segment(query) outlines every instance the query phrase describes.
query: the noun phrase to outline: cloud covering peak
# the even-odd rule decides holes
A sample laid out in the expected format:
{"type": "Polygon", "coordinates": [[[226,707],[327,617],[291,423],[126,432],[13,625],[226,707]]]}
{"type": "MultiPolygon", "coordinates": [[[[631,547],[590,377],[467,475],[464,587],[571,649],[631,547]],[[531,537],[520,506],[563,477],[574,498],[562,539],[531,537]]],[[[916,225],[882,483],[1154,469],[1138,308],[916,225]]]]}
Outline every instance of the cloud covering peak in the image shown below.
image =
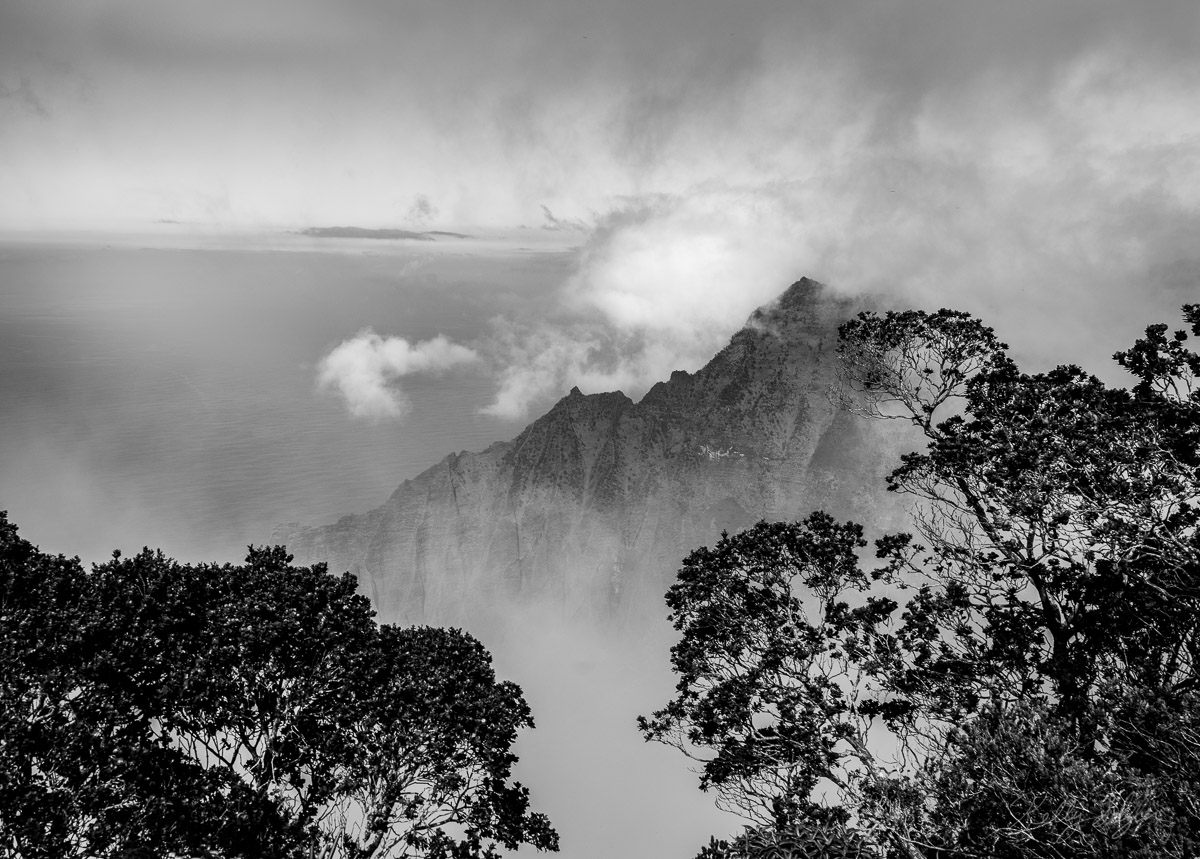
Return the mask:
{"type": "MultiPolygon", "coordinates": [[[[995,323],[1018,352],[1044,362],[1082,357],[1076,345],[1124,343],[1149,321],[1170,317],[1200,282],[1200,110],[1200,8],[1193,0],[972,3],[961,0],[756,0],[734,5],[718,0],[515,0],[506,4],[308,0],[215,0],[200,12],[141,0],[0,6],[0,227],[163,219],[244,225],[336,223],[452,229],[542,227],[580,245],[574,268],[543,320],[505,319],[477,349],[499,370],[494,415],[526,414],[569,389],[625,388],[632,396],[673,369],[696,369],[754,309],[803,274],[847,291],[883,292],[907,303],[959,306],[995,323]]],[[[389,383],[364,386],[367,415],[403,411],[389,383]]],[[[1102,350],[1081,358],[1107,364],[1102,350]]]]}

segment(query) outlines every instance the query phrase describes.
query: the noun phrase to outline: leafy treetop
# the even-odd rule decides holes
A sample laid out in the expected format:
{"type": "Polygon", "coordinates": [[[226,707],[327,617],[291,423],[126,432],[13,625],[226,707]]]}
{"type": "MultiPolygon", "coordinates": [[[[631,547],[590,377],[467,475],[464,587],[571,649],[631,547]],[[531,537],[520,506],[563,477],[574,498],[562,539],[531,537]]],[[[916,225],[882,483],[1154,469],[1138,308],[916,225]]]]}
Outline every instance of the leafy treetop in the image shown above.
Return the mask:
{"type": "Polygon", "coordinates": [[[18,536],[16,527],[0,517],[0,857],[111,857],[145,855],[280,857],[495,857],[499,847],[557,849],[557,835],[544,816],[530,811],[528,790],[510,781],[515,735],[534,723],[518,686],[496,680],[488,651],[461,630],[378,626],[352,575],[330,576],[323,565],[296,568],[283,547],[251,548],[243,565],[182,565],[149,550],[84,571],[77,560],[45,555],[18,536]]]}

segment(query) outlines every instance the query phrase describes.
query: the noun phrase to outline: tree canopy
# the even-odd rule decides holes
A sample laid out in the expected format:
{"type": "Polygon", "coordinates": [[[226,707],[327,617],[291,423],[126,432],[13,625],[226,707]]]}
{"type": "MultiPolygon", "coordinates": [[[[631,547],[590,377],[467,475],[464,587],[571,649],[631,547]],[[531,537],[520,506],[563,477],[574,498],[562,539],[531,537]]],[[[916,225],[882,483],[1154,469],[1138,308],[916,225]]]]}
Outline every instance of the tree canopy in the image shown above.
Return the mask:
{"type": "Polygon", "coordinates": [[[322,565],[295,568],[283,547],[252,549],[243,565],[182,565],[149,550],[84,570],[78,560],[42,554],[0,513],[0,856],[27,857],[397,857],[489,857],[522,844],[557,850],[557,836],[545,817],[529,810],[528,790],[510,780],[516,734],[534,723],[518,686],[496,680],[489,655],[479,642],[457,629],[380,627],[351,575],[331,576],[322,565]]]}
{"type": "MultiPolygon", "coordinates": [[[[666,598],[681,639],[672,652],[678,692],[666,707],[638,721],[645,737],[678,746],[701,763],[701,785],[761,829],[839,825],[897,856],[1192,856],[1200,845],[1200,413],[1200,356],[1188,348],[1189,331],[1157,325],[1115,359],[1138,380],[1131,389],[1111,387],[1074,365],[1029,375],[1020,371],[992,330],[964,312],[863,313],[840,328],[841,404],[867,418],[907,421],[924,435],[926,448],[906,455],[888,478],[888,488],[914,499],[914,534],[881,534],[869,559],[861,526],[816,513],[801,523],[762,524],[690,554],[666,598]]],[[[1192,336],[1200,334],[1200,305],[1187,305],[1183,316],[1192,336]]]]}

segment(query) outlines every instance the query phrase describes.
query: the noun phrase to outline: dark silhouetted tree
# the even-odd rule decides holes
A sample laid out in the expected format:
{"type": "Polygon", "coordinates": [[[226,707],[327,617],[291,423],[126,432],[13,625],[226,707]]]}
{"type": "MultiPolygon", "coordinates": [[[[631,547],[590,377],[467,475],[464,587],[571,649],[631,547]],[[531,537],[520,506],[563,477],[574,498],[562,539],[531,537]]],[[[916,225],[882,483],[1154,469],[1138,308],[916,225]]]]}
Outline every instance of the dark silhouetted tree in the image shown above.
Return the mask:
{"type": "MultiPolygon", "coordinates": [[[[1116,360],[1140,380],[1132,389],[1111,388],[1072,365],[1037,374],[1021,373],[990,329],[963,312],[863,314],[841,327],[842,403],[860,415],[908,422],[926,437],[926,449],[904,456],[888,487],[915,498],[916,535],[887,535],[876,541],[876,560],[860,565],[861,530],[817,513],[800,525],[761,525],[689,555],[667,598],[681,641],[672,651],[678,694],[665,708],[639,722],[645,737],[678,746],[702,761],[701,785],[761,827],[844,825],[902,856],[1113,856],[1144,843],[1166,856],[1189,856],[1200,821],[1195,749],[1200,635],[1200,357],[1187,348],[1188,331],[1156,326],[1116,360]]],[[[1183,310],[1192,335],[1200,335],[1200,305],[1183,310]]]]}
{"type": "Polygon", "coordinates": [[[322,565],[295,568],[284,548],[251,549],[244,565],[182,565],[149,550],[83,571],[77,560],[41,554],[0,514],[0,796],[0,855],[38,857],[204,856],[243,857],[492,857],[497,845],[557,849],[557,836],[544,816],[530,811],[527,790],[510,782],[515,737],[533,721],[517,685],[496,681],[486,649],[460,630],[379,626],[351,576],[331,577],[322,565]]]}

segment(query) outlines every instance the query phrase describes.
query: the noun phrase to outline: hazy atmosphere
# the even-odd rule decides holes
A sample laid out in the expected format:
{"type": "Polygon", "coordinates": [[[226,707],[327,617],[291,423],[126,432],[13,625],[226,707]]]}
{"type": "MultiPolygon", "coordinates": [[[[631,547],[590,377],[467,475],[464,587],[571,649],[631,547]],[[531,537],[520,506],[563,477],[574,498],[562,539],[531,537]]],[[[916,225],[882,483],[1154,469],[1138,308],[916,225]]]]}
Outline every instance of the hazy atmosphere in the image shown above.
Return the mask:
{"type": "Polygon", "coordinates": [[[164,219],[188,227],[288,228],[338,224],[465,230],[552,229],[580,248],[576,273],[562,285],[555,333],[497,342],[504,365],[495,409],[516,412],[573,384],[642,387],[682,363],[697,364],[752,309],[802,272],[846,290],[881,290],[966,305],[995,317],[1020,298],[1024,320],[1052,317],[1063,338],[1106,341],[1132,307],[1173,308],[1195,282],[1198,195],[1197,16],[1192,3],[747,3],[325,3],[304,0],[179,6],[137,2],[5,3],[0,40],[2,224],[16,230],[139,229],[164,219]],[[589,337],[637,354],[616,366],[588,366],[589,337]]]}
{"type": "MultiPolygon", "coordinates": [[[[143,0],[0,0],[0,505],[31,542],[93,562],[149,544],[185,561],[235,561],[283,522],[316,527],[371,510],[445,456],[511,439],[576,386],[585,394],[621,390],[635,401],[675,370],[698,371],[758,309],[804,276],[844,297],[877,296],[890,305],[967,309],[994,327],[1024,369],[1076,361],[1112,384],[1130,383],[1109,357],[1200,294],[1200,9],[1195,2],[1049,2],[584,0],[219,0],[190,4],[143,0]],[[330,226],[397,231],[392,238],[318,235],[330,226]]],[[[744,821],[715,810],[682,756],[640,740],[634,721],[671,695],[665,604],[644,609],[664,622],[617,631],[559,615],[479,635],[496,656],[499,674],[524,688],[538,728],[520,736],[516,774],[560,831],[565,859],[687,859],[712,836],[739,831],[744,821]]]]}

